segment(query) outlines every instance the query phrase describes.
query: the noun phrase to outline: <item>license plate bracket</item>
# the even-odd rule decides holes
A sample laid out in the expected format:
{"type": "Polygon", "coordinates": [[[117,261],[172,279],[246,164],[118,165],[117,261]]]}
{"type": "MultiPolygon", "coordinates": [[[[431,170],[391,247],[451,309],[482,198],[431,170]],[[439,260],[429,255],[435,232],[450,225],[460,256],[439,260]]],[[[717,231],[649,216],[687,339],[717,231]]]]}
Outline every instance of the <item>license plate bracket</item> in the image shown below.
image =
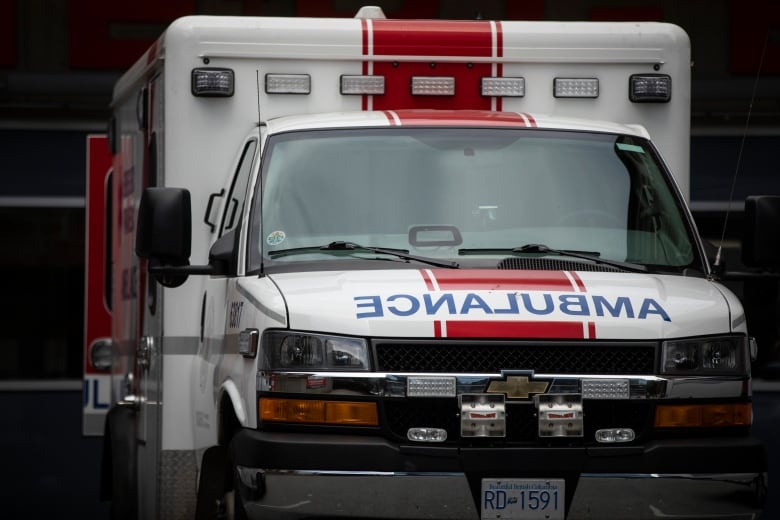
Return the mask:
{"type": "Polygon", "coordinates": [[[509,520],[563,520],[565,516],[565,479],[485,478],[481,482],[481,502],[480,507],[482,520],[494,519],[509,520]]]}

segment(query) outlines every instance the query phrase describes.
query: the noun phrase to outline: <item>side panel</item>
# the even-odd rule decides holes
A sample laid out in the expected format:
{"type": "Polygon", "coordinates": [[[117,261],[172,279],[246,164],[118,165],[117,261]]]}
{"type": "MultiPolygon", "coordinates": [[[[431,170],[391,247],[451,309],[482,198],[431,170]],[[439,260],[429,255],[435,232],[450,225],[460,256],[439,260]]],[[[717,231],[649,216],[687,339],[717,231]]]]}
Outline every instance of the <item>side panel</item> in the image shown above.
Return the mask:
{"type": "Polygon", "coordinates": [[[110,193],[109,186],[112,168],[112,160],[107,137],[103,135],[88,135],[86,145],[87,157],[85,255],[85,282],[83,396],[82,434],[86,436],[99,436],[103,434],[105,417],[110,404],[110,372],[106,369],[99,369],[93,365],[91,355],[93,351],[110,349],[111,319],[108,288],[110,281],[107,277],[110,260],[108,253],[110,221],[110,193]]]}

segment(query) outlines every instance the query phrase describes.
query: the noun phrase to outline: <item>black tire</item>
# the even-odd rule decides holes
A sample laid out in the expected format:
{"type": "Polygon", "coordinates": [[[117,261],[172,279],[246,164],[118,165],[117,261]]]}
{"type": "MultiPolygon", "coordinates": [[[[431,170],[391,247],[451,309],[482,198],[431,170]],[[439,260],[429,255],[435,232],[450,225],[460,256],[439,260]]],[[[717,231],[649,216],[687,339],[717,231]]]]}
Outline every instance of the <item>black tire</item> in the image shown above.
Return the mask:
{"type": "Polygon", "coordinates": [[[111,520],[137,520],[137,470],[136,462],[137,446],[134,432],[135,412],[132,408],[115,406],[108,411],[105,422],[101,490],[101,498],[111,501],[110,516],[111,520]]]}

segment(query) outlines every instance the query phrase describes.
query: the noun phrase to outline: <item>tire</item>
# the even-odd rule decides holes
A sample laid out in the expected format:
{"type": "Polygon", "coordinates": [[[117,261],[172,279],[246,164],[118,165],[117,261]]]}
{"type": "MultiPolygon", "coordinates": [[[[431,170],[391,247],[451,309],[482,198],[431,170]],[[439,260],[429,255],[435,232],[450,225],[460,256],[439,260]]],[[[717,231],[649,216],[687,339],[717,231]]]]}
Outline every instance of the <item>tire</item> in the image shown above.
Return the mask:
{"type": "Polygon", "coordinates": [[[134,431],[135,411],[127,407],[114,406],[109,411],[106,417],[104,436],[104,446],[102,472],[101,497],[105,500],[111,500],[110,513],[111,520],[137,520],[137,480],[136,463],[137,446],[134,431]]]}

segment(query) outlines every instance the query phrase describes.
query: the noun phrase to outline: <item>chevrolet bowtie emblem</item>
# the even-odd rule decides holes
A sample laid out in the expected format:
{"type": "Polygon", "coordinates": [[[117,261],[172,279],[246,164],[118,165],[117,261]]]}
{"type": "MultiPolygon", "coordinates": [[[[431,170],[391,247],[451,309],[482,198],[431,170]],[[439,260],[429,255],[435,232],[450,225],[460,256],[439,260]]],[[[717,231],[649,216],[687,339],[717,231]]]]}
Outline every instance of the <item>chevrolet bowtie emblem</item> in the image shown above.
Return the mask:
{"type": "Polygon", "coordinates": [[[510,376],[504,381],[492,381],[488,387],[487,393],[502,393],[506,394],[507,398],[514,399],[518,399],[529,398],[531,394],[540,394],[545,392],[548,387],[548,383],[543,381],[529,381],[528,376],[510,376]]]}

